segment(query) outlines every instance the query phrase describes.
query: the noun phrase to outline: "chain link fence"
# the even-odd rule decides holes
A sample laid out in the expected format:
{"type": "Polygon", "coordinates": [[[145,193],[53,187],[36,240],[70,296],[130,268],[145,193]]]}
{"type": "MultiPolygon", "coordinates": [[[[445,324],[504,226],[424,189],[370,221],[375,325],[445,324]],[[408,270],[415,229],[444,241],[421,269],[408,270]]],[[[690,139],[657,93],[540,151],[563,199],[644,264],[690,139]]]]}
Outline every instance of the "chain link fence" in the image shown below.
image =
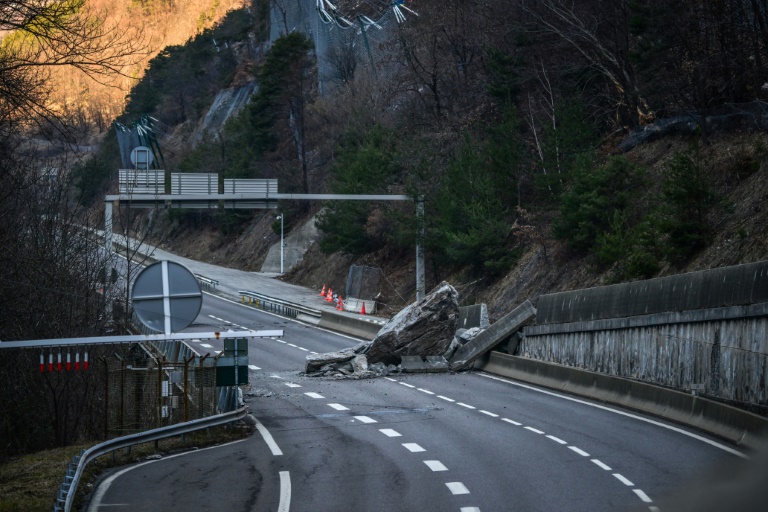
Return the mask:
{"type": "Polygon", "coordinates": [[[216,414],[215,364],[213,359],[193,359],[178,363],[162,362],[136,346],[126,354],[116,354],[106,359],[105,421],[108,438],[170,425],[216,414]]]}

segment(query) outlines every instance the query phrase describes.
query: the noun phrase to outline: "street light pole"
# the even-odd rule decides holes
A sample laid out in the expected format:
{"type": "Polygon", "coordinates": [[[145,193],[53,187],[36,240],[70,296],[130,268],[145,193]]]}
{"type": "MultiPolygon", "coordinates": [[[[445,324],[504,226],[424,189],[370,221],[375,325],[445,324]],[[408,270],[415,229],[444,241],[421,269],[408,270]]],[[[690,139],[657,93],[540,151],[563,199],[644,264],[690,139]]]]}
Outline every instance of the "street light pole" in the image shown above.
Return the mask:
{"type": "Polygon", "coordinates": [[[283,229],[284,225],[284,214],[281,213],[277,218],[281,221],[281,227],[280,250],[280,273],[283,274],[284,272],[284,233],[283,229]]]}

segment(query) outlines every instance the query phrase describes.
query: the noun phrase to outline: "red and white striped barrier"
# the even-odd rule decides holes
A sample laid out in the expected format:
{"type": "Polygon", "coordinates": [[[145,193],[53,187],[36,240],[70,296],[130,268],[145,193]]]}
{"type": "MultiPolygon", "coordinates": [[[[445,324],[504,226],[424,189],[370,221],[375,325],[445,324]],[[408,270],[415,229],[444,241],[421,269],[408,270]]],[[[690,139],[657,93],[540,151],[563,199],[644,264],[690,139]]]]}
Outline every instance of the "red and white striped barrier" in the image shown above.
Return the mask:
{"type": "MultiPolygon", "coordinates": [[[[62,353],[59,351],[56,356],[55,370],[61,372],[63,368],[67,371],[72,371],[73,367],[72,360],[72,356],[71,352],[67,352],[65,361],[63,360],[62,353]]],[[[53,352],[48,353],[47,369],[50,374],[54,371],[54,356],[53,352]]],[[[41,351],[39,362],[39,369],[40,373],[45,373],[46,369],[46,360],[45,356],[41,351]]],[[[80,371],[81,369],[80,353],[75,351],[74,361],[74,371],[80,371]]],[[[83,355],[82,368],[83,371],[88,371],[89,359],[88,352],[84,351],[83,355]]]]}

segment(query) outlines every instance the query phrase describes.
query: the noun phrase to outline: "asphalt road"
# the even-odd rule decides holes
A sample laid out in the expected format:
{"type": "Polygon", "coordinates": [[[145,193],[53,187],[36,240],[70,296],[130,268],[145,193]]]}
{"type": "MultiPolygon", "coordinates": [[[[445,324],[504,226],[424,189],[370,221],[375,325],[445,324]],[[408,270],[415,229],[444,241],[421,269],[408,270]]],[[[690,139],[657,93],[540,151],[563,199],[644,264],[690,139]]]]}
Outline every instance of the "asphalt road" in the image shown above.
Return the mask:
{"type": "MultiPolygon", "coordinates": [[[[358,340],[317,329],[208,295],[192,330],[284,329],[284,337],[249,341],[250,385],[244,398],[259,422],[259,432],[245,441],[115,470],[98,487],[88,510],[186,510],[301,511],[572,511],[659,510],[662,499],[690,486],[698,474],[741,460],[737,451],[706,436],[638,414],[566,396],[483,373],[395,375],[386,378],[336,380],[301,375],[306,354],[354,346],[358,340]]],[[[197,352],[221,350],[220,341],[194,342],[197,352]]]]}

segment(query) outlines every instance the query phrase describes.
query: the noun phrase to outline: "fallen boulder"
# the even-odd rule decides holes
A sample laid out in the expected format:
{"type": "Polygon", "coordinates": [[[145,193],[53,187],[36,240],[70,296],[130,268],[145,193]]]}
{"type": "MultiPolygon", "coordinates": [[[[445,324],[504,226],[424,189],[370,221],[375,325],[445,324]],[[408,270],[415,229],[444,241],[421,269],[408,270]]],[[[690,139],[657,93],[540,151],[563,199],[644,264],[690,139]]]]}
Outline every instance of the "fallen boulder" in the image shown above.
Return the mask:
{"type": "Polygon", "coordinates": [[[443,355],[449,348],[454,336],[458,315],[458,293],[448,282],[442,282],[435,290],[417,302],[405,308],[382,327],[366,353],[369,363],[400,364],[402,356],[432,356],[443,355]]]}

